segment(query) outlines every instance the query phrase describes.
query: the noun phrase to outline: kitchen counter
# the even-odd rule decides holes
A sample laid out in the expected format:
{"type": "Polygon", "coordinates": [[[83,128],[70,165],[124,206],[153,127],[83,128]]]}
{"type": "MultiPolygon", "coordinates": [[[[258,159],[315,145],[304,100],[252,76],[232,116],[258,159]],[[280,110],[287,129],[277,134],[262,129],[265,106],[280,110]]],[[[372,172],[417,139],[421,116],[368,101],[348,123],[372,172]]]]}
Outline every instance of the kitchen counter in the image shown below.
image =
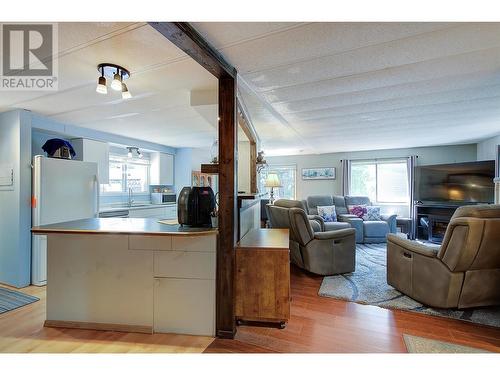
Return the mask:
{"type": "Polygon", "coordinates": [[[157,218],[93,218],[40,226],[32,228],[33,234],[47,236],[47,294],[45,327],[75,328],[146,333],[160,332],[211,336],[215,336],[215,304],[217,229],[184,227],[159,223],[157,218]]]}
{"type": "Polygon", "coordinates": [[[193,236],[198,235],[209,235],[217,233],[217,228],[198,228],[176,225],[162,224],[157,219],[143,218],[92,218],[40,226],[32,228],[32,233],[38,234],[61,233],[112,234],[133,234],[156,235],[170,235],[175,236],[180,235],[184,236],[189,235],[193,236]]]}
{"type": "Polygon", "coordinates": [[[133,205],[129,207],[130,206],[124,205],[110,205],[102,206],[98,209],[100,213],[106,212],[125,211],[148,209],[159,208],[167,206],[168,207],[170,206],[174,206],[178,203],[174,202],[170,202],[168,203],[156,204],[148,203],[133,205]]]}

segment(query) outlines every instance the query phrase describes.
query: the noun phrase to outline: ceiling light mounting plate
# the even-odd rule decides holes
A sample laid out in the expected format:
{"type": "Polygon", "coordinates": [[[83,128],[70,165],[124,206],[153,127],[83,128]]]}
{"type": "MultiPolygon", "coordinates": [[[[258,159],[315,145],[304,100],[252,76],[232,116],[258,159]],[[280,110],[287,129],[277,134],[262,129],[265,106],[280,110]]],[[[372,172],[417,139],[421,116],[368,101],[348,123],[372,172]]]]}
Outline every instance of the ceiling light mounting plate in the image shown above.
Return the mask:
{"type": "Polygon", "coordinates": [[[131,76],[130,71],[116,64],[108,63],[102,63],[98,65],[98,71],[102,76],[102,74],[106,77],[113,78],[114,74],[118,73],[117,72],[117,71],[121,73],[121,76],[123,80],[127,79],[131,76]]]}

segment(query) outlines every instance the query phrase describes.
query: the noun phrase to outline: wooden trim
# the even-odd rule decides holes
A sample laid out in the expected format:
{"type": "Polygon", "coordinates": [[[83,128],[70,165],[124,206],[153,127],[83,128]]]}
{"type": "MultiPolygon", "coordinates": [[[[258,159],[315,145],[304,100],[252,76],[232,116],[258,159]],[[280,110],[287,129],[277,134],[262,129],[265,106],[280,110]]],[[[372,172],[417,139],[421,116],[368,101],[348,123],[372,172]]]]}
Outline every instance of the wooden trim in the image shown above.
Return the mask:
{"type": "Polygon", "coordinates": [[[67,328],[84,329],[104,331],[114,331],[123,332],[138,333],[142,333],[153,334],[153,327],[151,326],[134,325],[101,323],[89,322],[63,321],[57,320],[45,320],[44,327],[63,328],[67,328]]]}
{"type": "MultiPolygon", "coordinates": [[[[240,111],[238,114],[238,122],[239,126],[243,131],[248,139],[250,144],[250,163],[249,167],[250,175],[250,193],[257,193],[257,167],[256,163],[257,157],[257,138],[255,130],[252,125],[243,113],[240,111]]],[[[238,106],[240,109],[243,108],[239,105],[244,103],[238,100],[238,106]]]]}
{"type": "Polygon", "coordinates": [[[256,143],[256,137],[253,130],[246,119],[245,118],[240,112],[238,115],[238,123],[241,128],[250,142],[256,143]]]}
{"type": "Polygon", "coordinates": [[[224,76],[236,77],[237,73],[236,69],[224,59],[224,57],[212,46],[187,22],[149,22],[149,24],[174,44],[195,60],[202,66],[219,79],[224,76]]]}
{"type": "Polygon", "coordinates": [[[250,145],[250,187],[251,193],[257,193],[257,163],[256,165],[257,159],[257,146],[255,142],[251,142],[250,145]]]}
{"type": "Polygon", "coordinates": [[[236,80],[230,76],[226,76],[219,79],[219,175],[219,239],[217,255],[217,275],[216,328],[217,336],[223,338],[233,338],[236,332],[234,304],[235,299],[234,288],[235,244],[237,239],[237,183],[237,167],[236,163],[237,143],[237,125],[236,118],[237,114],[236,103],[236,80]]]}
{"type": "Polygon", "coordinates": [[[247,130],[252,134],[251,138],[245,131],[245,133],[249,139],[249,140],[253,140],[255,142],[259,144],[260,140],[254,126],[247,109],[246,106],[241,97],[241,95],[238,95],[238,107],[241,118],[246,122],[246,124],[247,130]]]}
{"type": "Polygon", "coordinates": [[[212,174],[218,174],[219,172],[219,165],[217,164],[201,164],[201,173],[212,174]]]}

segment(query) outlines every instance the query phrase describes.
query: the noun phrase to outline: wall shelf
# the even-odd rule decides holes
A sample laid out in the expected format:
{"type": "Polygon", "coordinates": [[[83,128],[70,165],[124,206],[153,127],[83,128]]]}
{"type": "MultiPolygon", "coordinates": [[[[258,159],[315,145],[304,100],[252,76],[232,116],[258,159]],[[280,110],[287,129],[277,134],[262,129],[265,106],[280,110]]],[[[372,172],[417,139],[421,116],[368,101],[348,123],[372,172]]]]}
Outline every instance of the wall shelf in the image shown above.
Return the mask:
{"type": "Polygon", "coordinates": [[[201,171],[202,173],[211,174],[218,174],[219,172],[219,164],[201,164],[201,171]]]}

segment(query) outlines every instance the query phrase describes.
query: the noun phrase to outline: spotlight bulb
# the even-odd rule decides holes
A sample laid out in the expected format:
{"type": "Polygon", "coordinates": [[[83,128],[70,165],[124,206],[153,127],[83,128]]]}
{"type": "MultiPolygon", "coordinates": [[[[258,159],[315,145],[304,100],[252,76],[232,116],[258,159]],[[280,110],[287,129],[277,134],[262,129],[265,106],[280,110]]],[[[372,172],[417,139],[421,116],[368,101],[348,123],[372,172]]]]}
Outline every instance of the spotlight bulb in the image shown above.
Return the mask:
{"type": "Polygon", "coordinates": [[[120,74],[117,72],[114,76],[111,84],[111,88],[116,91],[120,91],[122,88],[122,80],[120,74]]]}
{"type": "Polygon", "coordinates": [[[123,83],[121,84],[122,90],[122,99],[130,99],[132,96],[128,89],[128,88],[125,83],[123,83]]]}
{"type": "Polygon", "coordinates": [[[98,80],[98,84],[96,90],[97,93],[103,94],[107,94],[106,78],[104,76],[100,76],[98,80]]]}

